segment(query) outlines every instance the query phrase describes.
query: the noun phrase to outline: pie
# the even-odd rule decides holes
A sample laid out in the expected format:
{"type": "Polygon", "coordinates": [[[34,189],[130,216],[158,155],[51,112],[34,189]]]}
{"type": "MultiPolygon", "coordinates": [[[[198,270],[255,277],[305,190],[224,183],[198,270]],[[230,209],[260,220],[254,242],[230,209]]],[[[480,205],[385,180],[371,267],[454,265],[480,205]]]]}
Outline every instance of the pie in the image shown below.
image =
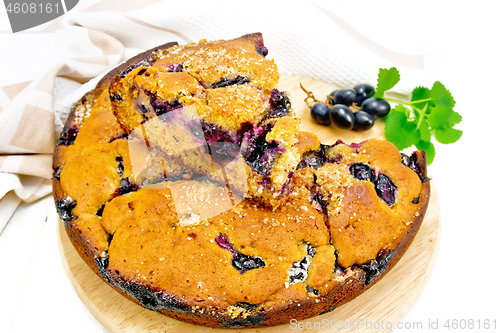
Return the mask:
{"type": "Polygon", "coordinates": [[[55,147],[53,165],[53,188],[57,211],[75,248],[92,270],[125,297],[146,308],[183,321],[206,326],[240,328],[278,325],[328,312],[360,295],[382,277],[403,255],[419,229],[429,202],[430,188],[424,151],[415,151],[408,157],[387,141],[372,139],[357,143],[321,144],[315,134],[299,130],[300,119],[295,115],[288,94],[278,88],[279,74],[275,62],[266,58],[268,52],[261,34],[256,33],[225,41],[204,41],[181,46],[171,42],[138,55],[109,72],[97,85],[76,103],[55,147]]]}

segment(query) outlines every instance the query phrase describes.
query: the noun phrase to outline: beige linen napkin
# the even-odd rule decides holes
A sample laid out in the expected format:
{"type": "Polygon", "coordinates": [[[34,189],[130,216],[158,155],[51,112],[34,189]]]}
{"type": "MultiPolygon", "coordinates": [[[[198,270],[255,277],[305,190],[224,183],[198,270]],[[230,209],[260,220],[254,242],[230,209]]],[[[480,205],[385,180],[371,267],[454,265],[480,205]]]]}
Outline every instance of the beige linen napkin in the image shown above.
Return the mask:
{"type": "MultiPolygon", "coordinates": [[[[47,34],[32,34],[30,40],[38,39],[36,47],[44,43],[58,45],[54,50],[40,50],[41,54],[39,59],[35,49],[26,55],[24,45],[16,44],[16,36],[12,36],[10,43],[13,58],[17,58],[17,63],[30,60],[37,66],[51,64],[50,57],[62,59],[61,62],[45,68],[45,72],[28,81],[18,82],[0,87],[0,198],[12,189],[24,201],[31,202],[51,192],[52,157],[55,141],[62,129],[71,105],[64,98],[85,82],[118,63],[122,59],[123,45],[112,37],[101,32],[90,29],[69,27],[66,31],[47,34]],[[65,44],[69,37],[78,42],[79,50],[74,49],[75,43],[65,44]]],[[[16,67],[18,71],[23,71],[22,67],[16,67]]],[[[28,40],[24,36],[18,39],[28,40]]]]}
{"type": "Polygon", "coordinates": [[[379,68],[396,66],[407,80],[398,85],[399,92],[407,93],[411,85],[422,82],[424,62],[422,55],[399,52],[390,36],[387,41],[391,48],[369,38],[346,21],[328,1],[254,1],[243,10],[240,1],[199,1],[187,0],[175,5],[170,1],[146,1],[108,0],[98,1],[87,7],[80,6],[44,27],[42,32],[22,34],[3,34],[0,38],[1,45],[9,45],[9,51],[0,51],[1,61],[6,67],[0,80],[0,198],[12,190],[24,201],[31,202],[50,193],[51,164],[53,148],[73,103],[95,84],[96,80],[87,81],[106,72],[121,61],[141,51],[167,42],[176,41],[180,43],[196,42],[200,39],[228,39],[254,32],[263,32],[266,46],[271,50],[268,57],[274,58],[281,72],[308,76],[348,88],[362,82],[375,83],[379,68]]]}

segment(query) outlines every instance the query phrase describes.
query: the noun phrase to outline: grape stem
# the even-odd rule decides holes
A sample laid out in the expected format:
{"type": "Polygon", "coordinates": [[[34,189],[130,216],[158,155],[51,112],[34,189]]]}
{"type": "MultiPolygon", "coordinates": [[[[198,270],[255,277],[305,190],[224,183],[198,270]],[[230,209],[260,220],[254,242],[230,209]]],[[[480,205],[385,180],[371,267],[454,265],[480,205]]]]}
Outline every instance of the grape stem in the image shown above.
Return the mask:
{"type": "Polygon", "coordinates": [[[311,105],[309,105],[309,100],[311,100],[315,102],[324,104],[330,106],[332,105],[327,102],[324,102],[316,99],[313,93],[304,88],[302,84],[300,82],[300,85],[301,89],[305,92],[307,96],[304,100],[308,107],[311,108],[311,105]]]}

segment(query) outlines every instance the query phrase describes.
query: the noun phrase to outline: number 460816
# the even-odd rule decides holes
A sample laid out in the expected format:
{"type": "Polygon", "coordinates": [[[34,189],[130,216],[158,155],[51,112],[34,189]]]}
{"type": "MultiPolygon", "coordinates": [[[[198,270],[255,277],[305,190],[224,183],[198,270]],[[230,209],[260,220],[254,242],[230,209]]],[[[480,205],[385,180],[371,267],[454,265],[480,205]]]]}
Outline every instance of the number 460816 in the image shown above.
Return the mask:
{"type": "Polygon", "coordinates": [[[455,330],[460,328],[461,329],[485,329],[487,330],[492,329],[496,330],[497,326],[497,322],[495,318],[495,320],[484,319],[486,320],[462,319],[461,320],[455,319],[451,320],[449,319],[445,322],[444,327],[447,329],[451,329],[455,330]]]}
{"type": "Polygon", "coordinates": [[[32,14],[37,13],[53,13],[51,12],[59,13],[59,3],[53,3],[39,4],[33,3],[9,3],[6,9],[7,13],[13,13],[17,14],[21,13],[25,14],[32,13],[32,14]]]}

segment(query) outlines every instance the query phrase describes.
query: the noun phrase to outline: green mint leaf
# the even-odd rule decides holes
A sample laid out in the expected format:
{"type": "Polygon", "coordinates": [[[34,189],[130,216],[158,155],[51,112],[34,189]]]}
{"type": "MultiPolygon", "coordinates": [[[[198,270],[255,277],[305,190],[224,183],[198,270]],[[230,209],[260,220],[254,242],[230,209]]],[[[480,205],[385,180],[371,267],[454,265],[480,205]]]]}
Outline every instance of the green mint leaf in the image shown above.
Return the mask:
{"type": "Polygon", "coordinates": [[[393,109],[394,110],[397,112],[401,112],[405,114],[405,115],[409,114],[409,111],[405,106],[401,104],[397,104],[393,109]]]}
{"type": "Polygon", "coordinates": [[[451,127],[448,127],[444,128],[439,128],[434,131],[434,135],[437,141],[443,144],[450,144],[455,142],[459,140],[461,137],[463,133],[461,130],[455,129],[451,127]]]}
{"type": "Polygon", "coordinates": [[[422,141],[426,141],[430,142],[432,133],[431,132],[430,130],[428,121],[424,118],[424,119],[421,124],[419,130],[420,138],[422,141]]]}
{"type": "MultiPolygon", "coordinates": [[[[425,100],[431,98],[431,94],[429,89],[425,87],[416,87],[412,92],[412,96],[411,100],[412,102],[421,100],[425,100]]],[[[424,105],[428,102],[420,102],[418,103],[414,103],[413,105],[419,109],[423,109],[424,105]]]]}
{"type": "Polygon", "coordinates": [[[413,122],[408,121],[406,114],[406,108],[399,104],[385,117],[385,136],[387,140],[391,142],[400,150],[402,150],[420,141],[420,135],[417,129],[417,125],[413,122]]]}
{"type": "Polygon", "coordinates": [[[451,122],[452,117],[456,117],[453,112],[455,112],[449,106],[441,105],[437,105],[431,109],[431,112],[427,115],[427,119],[431,127],[435,129],[449,127],[451,122]]]}
{"type": "Polygon", "coordinates": [[[400,80],[400,75],[398,70],[394,67],[390,68],[391,69],[386,69],[380,68],[378,76],[376,91],[374,97],[383,98],[385,91],[389,90],[395,86],[400,80]]]}
{"type": "Polygon", "coordinates": [[[435,148],[432,142],[428,141],[420,140],[416,145],[417,149],[421,150],[425,150],[427,159],[427,164],[429,165],[433,162],[436,152],[435,153],[435,148]]]}
{"type": "Polygon", "coordinates": [[[452,111],[452,113],[449,119],[449,126],[452,127],[458,124],[462,121],[462,117],[458,112],[452,111]]]}
{"type": "Polygon", "coordinates": [[[405,112],[406,108],[398,104],[385,118],[385,135],[386,139],[396,145],[399,150],[406,148],[405,143],[400,141],[399,137],[400,135],[401,128],[403,128],[407,120],[406,114],[405,112]]]}
{"type": "Polygon", "coordinates": [[[431,96],[430,96],[433,102],[436,106],[441,105],[446,106],[450,108],[453,108],[455,104],[455,101],[450,93],[441,82],[437,81],[436,81],[433,86],[430,92],[431,96]]]}
{"type": "MultiPolygon", "coordinates": [[[[453,110],[455,103],[453,96],[440,81],[435,81],[431,89],[421,86],[413,89],[410,102],[390,98],[386,99],[393,103],[398,103],[385,118],[385,135],[387,140],[392,142],[400,151],[413,145],[421,150],[425,150],[427,155],[427,163],[431,165],[436,153],[434,145],[431,141],[433,136],[439,143],[447,144],[453,143],[460,139],[463,132],[453,127],[462,121],[461,115],[453,110]]],[[[383,68],[379,70],[375,97],[384,98],[385,92],[393,88],[400,81],[400,74],[395,67],[388,69],[383,68]]]]}

